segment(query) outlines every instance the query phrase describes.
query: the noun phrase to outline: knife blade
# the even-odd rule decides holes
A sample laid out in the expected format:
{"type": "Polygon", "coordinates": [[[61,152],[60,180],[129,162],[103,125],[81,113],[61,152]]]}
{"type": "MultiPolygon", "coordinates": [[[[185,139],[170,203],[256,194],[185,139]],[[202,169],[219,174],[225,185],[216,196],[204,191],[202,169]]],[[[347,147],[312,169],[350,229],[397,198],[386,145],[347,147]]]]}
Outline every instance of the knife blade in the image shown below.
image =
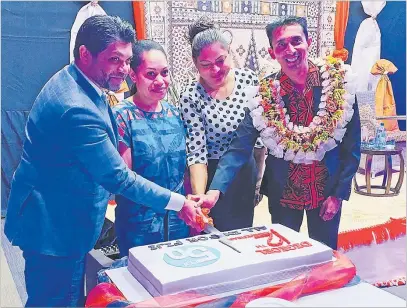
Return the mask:
{"type": "Polygon", "coordinates": [[[232,242],[232,241],[227,238],[223,233],[213,226],[208,224],[207,224],[204,229],[204,232],[208,234],[214,234],[218,236],[219,236],[219,242],[225,245],[239,253],[241,253],[241,251],[237,248],[235,246],[232,242]]]}

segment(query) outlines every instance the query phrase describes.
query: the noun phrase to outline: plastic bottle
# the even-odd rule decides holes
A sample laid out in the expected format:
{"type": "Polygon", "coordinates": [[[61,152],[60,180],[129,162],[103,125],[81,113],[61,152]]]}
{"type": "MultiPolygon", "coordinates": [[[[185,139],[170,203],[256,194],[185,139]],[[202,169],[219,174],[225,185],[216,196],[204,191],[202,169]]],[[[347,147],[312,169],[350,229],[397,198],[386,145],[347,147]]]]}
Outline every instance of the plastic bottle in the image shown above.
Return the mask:
{"type": "Polygon", "coordinates": [[[380,123],[380,124],[376,129],[376,133],[375,142],[376,148],[380,149],[384,149],[386,145],[386,132],[384,127],[384,123],[380,123]]]}
{"type": "Polygon", "coordinates": [[[386,148],[387,142],[387,133],[384,127],[384,124],[382,123],[383,128],[382,131],[382,140],[383,148],[386,148]]]}

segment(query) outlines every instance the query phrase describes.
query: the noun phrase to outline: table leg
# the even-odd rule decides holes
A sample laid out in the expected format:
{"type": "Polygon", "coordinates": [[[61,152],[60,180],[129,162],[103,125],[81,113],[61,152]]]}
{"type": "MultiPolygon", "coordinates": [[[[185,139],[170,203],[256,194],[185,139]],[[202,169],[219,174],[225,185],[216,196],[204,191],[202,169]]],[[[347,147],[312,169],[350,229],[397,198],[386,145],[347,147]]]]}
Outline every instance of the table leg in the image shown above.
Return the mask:
{"type": "Polygon", "coordinates": [[[384,188],[386,187],[388,172],[387,174],[388,168],[387,170],[388,166],[388,162],[387,157],[389,155],[384,155],[385,157],[384,156],[385,162],[385,166],[383,172],[383,176],[382,187],[384,188]]]}
{"type": "Polygon", "coordinates": [[[403,182],[405,169],[404,162],[404,158],[402,153],[399,154],[400,160],[400,167],[399,178],[395,187],[395,193],[399,193],[403,182]]]}
{"type": "Polygon", "coordinates": [[[371,193],[371,171],[372,161],[373,155],[369,154],[366,155],[365,173],[366,189],[367,193],[371,193]]]}
{"type": "Polygon", "coordinates": [[[385,171],[383,181],[383,187],[385,183],[386,183],[385,190],[385,194],[389,194],[390,192],[391,183],[392,177],[392,160],[391,155],[385,155],[385,171]],[[385,181],[385,179],[387,179],[387,184],[385,181]]]}
{"type": "Polygon", "coordinates": [[[359,189],[359,186],[356,179],[356,173],[353,179],[355,192],[356,190],[358,193],[359,189]]]}

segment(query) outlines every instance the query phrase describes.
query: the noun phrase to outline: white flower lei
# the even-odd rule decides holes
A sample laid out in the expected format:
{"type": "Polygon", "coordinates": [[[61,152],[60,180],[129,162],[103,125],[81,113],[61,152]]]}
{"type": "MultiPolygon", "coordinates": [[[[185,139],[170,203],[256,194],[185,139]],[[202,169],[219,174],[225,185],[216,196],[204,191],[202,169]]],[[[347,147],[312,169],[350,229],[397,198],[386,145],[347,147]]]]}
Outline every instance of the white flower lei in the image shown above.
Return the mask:
{"type": "Polygon", "coordinates": [[[350,86],[350,82],[354,77],[351,72],[349,65],[345,65],[342,60],[329,56],[324,59],[319,59],[312,61],[320,69],[322,80],[322,94],[318,112],[308,127],[294,125],[291,121],[283,100],[280,94],[280,84],[278,80],[263,79],[260,84],[260,101],[253,106],[251,113],[254,126],[259,132],[263,142],[273,156],[297,163],[310,164],[314,161],[321,161],[327,151],[331,150],[341,143],[346,131],[346,126],[352,118],[354,112],[353,107],[355,99],[350,86]]]}

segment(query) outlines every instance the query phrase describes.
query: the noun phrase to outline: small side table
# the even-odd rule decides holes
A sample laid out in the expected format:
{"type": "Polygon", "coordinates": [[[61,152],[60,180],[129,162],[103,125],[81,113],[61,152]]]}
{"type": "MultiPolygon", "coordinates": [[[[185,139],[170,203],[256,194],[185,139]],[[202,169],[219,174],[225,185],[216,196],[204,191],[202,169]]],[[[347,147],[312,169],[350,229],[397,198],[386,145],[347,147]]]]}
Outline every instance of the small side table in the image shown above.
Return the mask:
{"type": "Polygon", "coordinates": [[[390,150],[386,149],[380,150],[365,149],[361,148],[361,153],[366,155],[366,159],[365,168],[364,172],[366,185],[359,186],[357,182],[355,175],[354,180],[354,191],[359,194],[368,196],[385,197],[395,196],[398,195],[403,182],[405,169],[404,164],[404,160],[402,152],[402,149],[394,149],[390,150]],[[385,155],[385,169],[384,171],[382,185],[371,185],[371,169],[373,157],[373,156],[377,155],[385,155]],[[393,171],[392,166],[392,155],[398,155],[400,159],[400,166],[399,177],[397,183],[394,187],[391,187],[391,183],[393,171]],[[376,193],[372,192],[372,189],[379,189],[386,191],[383,193],[376,193]]]}

